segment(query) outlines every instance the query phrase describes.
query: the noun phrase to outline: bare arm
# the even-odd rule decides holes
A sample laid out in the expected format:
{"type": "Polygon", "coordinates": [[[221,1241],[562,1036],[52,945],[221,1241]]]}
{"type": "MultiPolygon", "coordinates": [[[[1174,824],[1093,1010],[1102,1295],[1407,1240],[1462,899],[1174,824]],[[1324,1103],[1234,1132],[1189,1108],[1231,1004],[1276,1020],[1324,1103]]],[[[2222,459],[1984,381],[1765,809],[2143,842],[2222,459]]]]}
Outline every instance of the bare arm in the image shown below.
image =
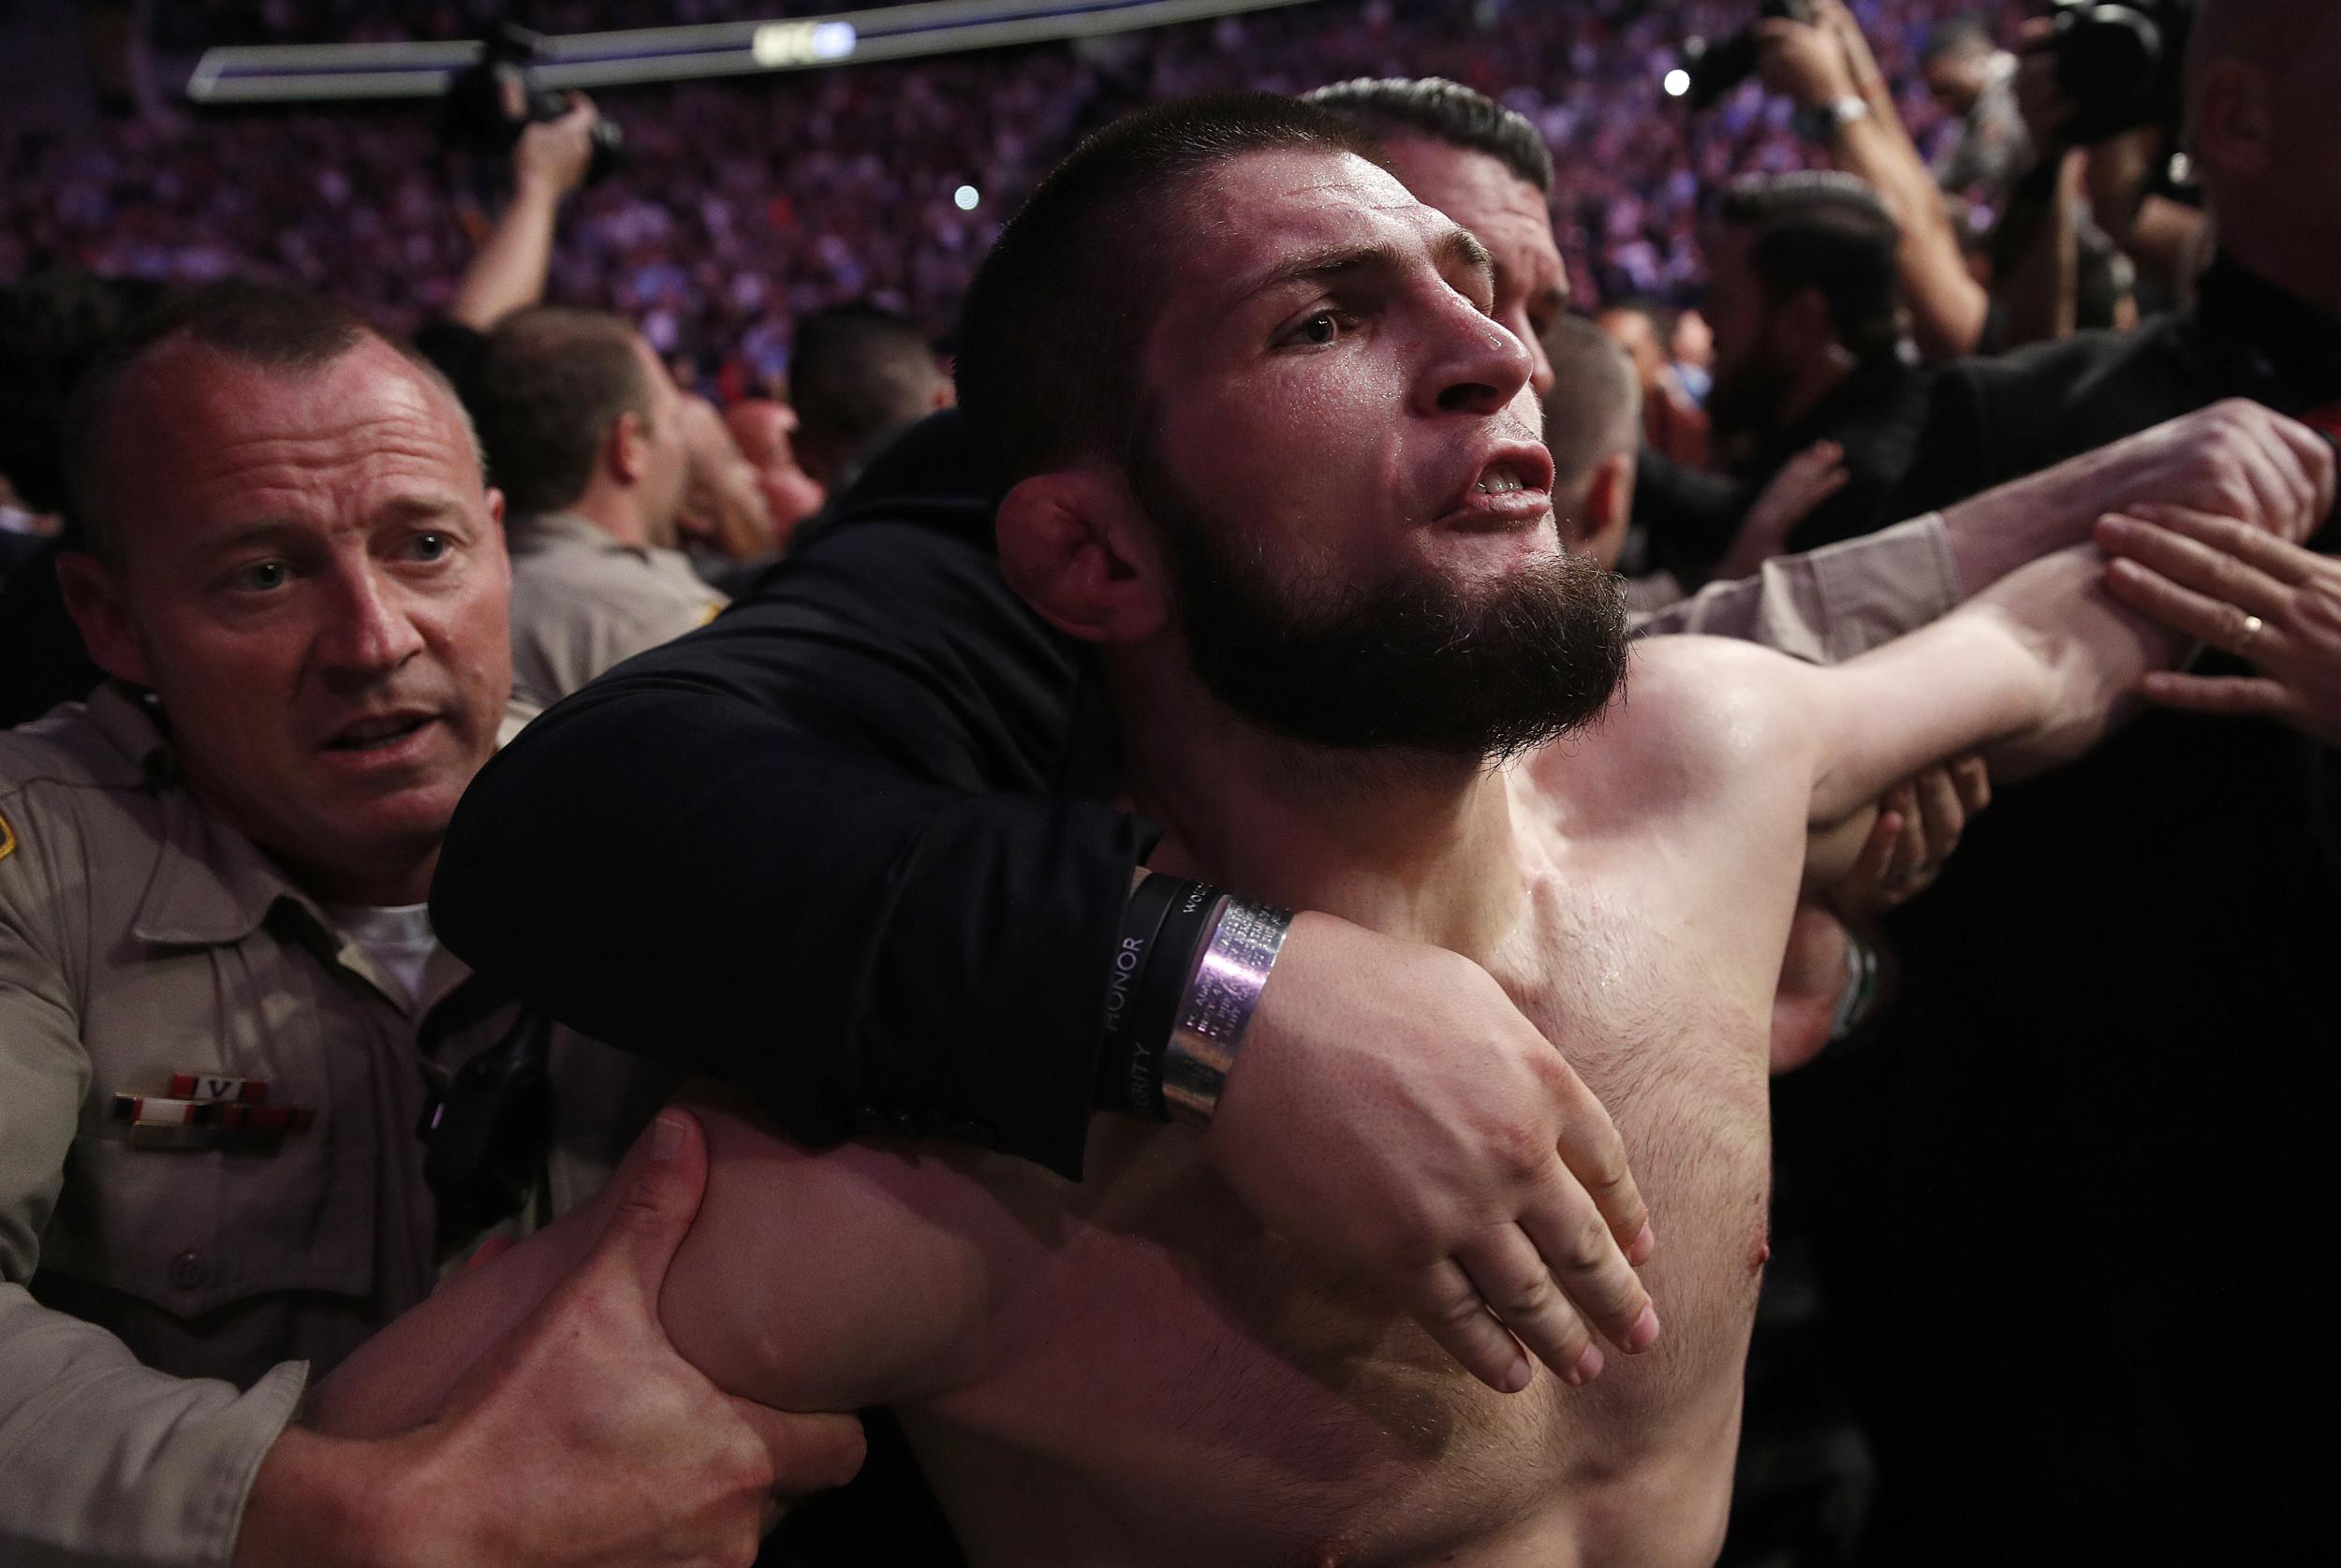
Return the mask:
{"type": "Polygon", "coordinates": [[[463,276],[449,314],[451,319],[484,333],[510,313],[540,302],[544,297],[558,209],[565,197],[582,183],[592,154],[592,130],[599,114],[581,94],[567,113],[557,120],[530,125],[523,132],[513,154],[514,188],[512,197],[463,276]]]}
{"type": "Polygon", "coordinates": [[[786,1414],[723,1393],[681,1357],[657,1316],[676,1253],[701,1205],[708,1145],[689,1118],[666,1112],[643,1138],[601,1198],[508,1253],[469,1271],[368,1342],[318,1388],[306,1426],[289,1430],[256,1477],[235,1568],[333,1562],[696,1563],[746,1561],[782,1499],[847,1480],[861,1460],[861,1432],[849,1416],[786,1414]]]}
{"type": "Polygon", "coordinates": [[[1818,827],[1836,824],[1868,808],[1899,780],[1963,752],[1982,750],[1998,778],[2020,777],[2077,757],[2111,729],[2125,696],[2147,671],[2174,662],[2182,641],[2117,606],[2102,589],[2103,561],[2093,546],[2059,552],[2019,571],[1938,623],[1839,667],[1789,672],[1783,697],[1799,714],[1814,742],[1815,782],[1810,820],[1818,827]]]}
{"type": "Polygon", "coordinates": [[[1989,308],[1988,296],[1967,271],[1940,194],[1881,88],[1875,99],[1860,91],[1846,49],[1835,33],[1823,27],[1775,19],[1759,24],[1764,51],[1761,68],[1766,84],[1808,108],[1822,108],[1848,98],[1860,99],[1868,112],[1840,126],[1830,147],[1836,167],[1862,179],[1875,190],[1901,227],[1899,267],[1921,355],[1931,361],[1971,352],[1981,337],[1989,308]]]}

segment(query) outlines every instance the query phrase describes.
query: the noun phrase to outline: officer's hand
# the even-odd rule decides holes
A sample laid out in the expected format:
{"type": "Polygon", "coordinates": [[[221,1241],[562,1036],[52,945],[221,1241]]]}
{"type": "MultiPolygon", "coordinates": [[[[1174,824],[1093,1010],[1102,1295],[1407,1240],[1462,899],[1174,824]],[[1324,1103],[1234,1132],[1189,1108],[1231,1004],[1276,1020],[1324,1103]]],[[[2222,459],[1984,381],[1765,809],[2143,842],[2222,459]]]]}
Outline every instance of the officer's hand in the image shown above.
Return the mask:
{"type": "Polygon", "coordinates": [[[2333,447],[2312,429],[2246,400],[2228,400],[2127,438],[2074,464],[2088,475],[2086,515],[2136,514],[2142,506],[2167,506],[2239,519],[2295,542],[2308,538],[2333,511],[2335,480],[2333,447]]]}
{"type": "Polygon", "coordinates": [[[670,1109],[637,1146],[612,1184],[624,1195],[586,1260],[555,1287],[537,1310],[464,1378],[439,1418],[390,1444],[413,1462],[397,1467],[405,1507],[395,1510],[391,1527],[406,1534],[410,1561],[499,1564],[745,1564],[788,1499],[849,1480],[862,1458],[862,1433],[851,1416],[784,1414],[723,1394],[674,1352],[655,1314],[665,1273],[699,1204],[707,1170],[705,1138],[694,1118],[670,1109]]]}
{"type": "Polygon", "coordinates": [[[1299,914],[1251,1021],[1205,1142],[1218,1174],[1264,1224],[1326,1263],[1371,1275],[1392,1292],[1452,1356],[1494,1389],[1514,1392],[1531,1381],[1526,1349],[1571,1382],[1598,1373],[1594,1332],[1629,1353],[1648,1348],[1659,1324],[1634,1268],[1651,1251],[1647,1214],[1611,1119],[1558,1053],[1480,966],[1451,952],[1390,938],[1321,914],[1299,914]]]}
{"type": "Polygon", "coordinates": [[[512,153],[515,185],[522,190],[557,198],[582,185],[590,166],[594,149],[593,131],[601,117],[591,100],[582,93],[572,93],[568,110],[554,120],[532,123],[523,129],[512,153]]]}

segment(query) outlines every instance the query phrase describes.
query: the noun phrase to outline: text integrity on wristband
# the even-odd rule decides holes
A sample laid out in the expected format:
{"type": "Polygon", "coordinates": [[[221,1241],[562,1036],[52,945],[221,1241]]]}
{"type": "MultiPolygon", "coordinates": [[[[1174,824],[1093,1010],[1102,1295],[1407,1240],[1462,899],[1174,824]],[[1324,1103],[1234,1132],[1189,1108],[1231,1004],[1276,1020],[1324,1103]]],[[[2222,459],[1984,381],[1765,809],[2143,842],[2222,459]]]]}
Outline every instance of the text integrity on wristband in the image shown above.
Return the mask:
{"type": "Polygon", "coordinates": [[[1142,880],[1129,900],[1110,971],[1093,1104],[1099,1108],[1158,1121],[1168,1117],[1162,1095],[1163,1053],[1178,1015],[1182,997],[1228,895],[1200,882],[1155,873],[1142,880]]]}
{"type": "Polygon", "coordinates": [[[1291,913],[1229,899],[1225,904],[1180,1004],[1176,1022],[1163,1058],[1162,1097],[1174,1118],[1207,1125],[1215,1110],[1242,1038],[1291,924],[1291,913]]]}

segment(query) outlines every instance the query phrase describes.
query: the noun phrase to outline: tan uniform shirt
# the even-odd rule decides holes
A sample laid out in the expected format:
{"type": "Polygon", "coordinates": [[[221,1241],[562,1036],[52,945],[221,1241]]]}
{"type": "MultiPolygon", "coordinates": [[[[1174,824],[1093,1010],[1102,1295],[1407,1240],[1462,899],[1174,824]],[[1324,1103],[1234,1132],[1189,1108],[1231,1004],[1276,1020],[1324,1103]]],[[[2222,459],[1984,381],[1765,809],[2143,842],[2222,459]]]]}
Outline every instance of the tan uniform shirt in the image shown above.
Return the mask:
{"type": "Polygon", "coordinates": [[[512,564],[511,616],[516,699],[545,708],[580,688],[606,668],[705,623],[729,601],[697,576],[686,556],[677,550],[637,548],[619,543],[593,522],[573,514],[554,513],[522,520],[509,532],[512,564]]]}
{"type": "Polygon", "coordinates": [[[1692,633],[1752,640],[1810,663],[1830,664],[1848,659],[1934,622],[1957,606],[1964,596],[1946,523],[1938,512],[1811,552],[1772,559],[1756,576],[1737,582],[1712,584],[1688,598],[1652,612],[1635,614],[1633,627],[1638,636],[1692,633]]]}
{"type": "MultiPolygon", "coordinates": [[[[320,1372],[433,1287],[440,1264],[417,1130],[429,1090],[417,1031],[466,971],[443,950],[429,962],[420,1007],[266,857],[176,785],[163,735],[137,699],[111,686],[0,738],[0,1561],[15,1568],[66,1562],[225,1563],[251,1479],[315,1371],[320,1372]],[[305,1110],[306,1125],[228,1150],[215,1133],[161,1133],[115,1119],[117,1095],[171,1098],[174,1074],[264,1082],[267,1106],[305,1110]]],[[[554,1035],[557,1136],[545,1207],[566,1207],[596,1185],[664,1093],[664,1077],[573,1035],[554,1035]]],[[[437,1066],[450,1066],[502,1035],[515,1015],[508,1007],[450,1039],[437,1066]]]]}

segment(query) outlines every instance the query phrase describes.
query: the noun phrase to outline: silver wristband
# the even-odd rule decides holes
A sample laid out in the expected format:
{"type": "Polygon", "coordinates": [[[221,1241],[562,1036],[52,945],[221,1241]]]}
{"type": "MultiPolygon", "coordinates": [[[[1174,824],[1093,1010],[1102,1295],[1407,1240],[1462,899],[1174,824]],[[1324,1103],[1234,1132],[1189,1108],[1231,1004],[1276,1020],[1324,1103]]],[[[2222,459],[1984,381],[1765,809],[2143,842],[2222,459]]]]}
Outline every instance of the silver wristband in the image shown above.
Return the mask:
{"type": "Polygon", "coordinates": [[[1162,1100],[1174,1118],[1200,1126],[1212,1121],[1244,1033],[1279,953],[1292,917],[1291,913],[1223,897],[1197,968],[1178,1001],[1174,1026],[1163,1058],[1162,1100]]]}

